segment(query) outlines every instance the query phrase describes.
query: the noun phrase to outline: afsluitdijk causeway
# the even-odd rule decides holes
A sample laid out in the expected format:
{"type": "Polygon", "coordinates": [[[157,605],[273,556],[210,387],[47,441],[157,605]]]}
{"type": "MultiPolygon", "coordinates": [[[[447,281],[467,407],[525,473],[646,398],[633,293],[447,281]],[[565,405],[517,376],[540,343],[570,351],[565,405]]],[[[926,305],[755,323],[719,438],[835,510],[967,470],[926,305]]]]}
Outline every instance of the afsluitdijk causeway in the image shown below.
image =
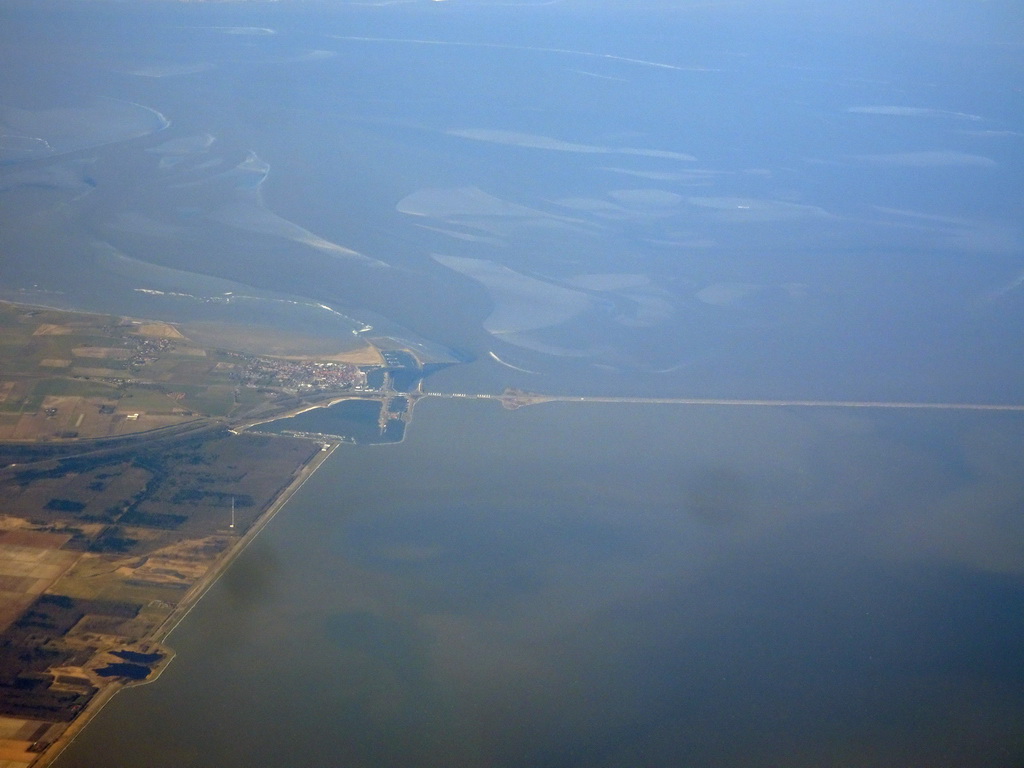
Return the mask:
{"type": "Polygon", "coordinates": [[[832,408],[887,409],[911,409],[1024,412],[1024,404],[969,403],[959,402],[874,401],[793,399],[735,399],[713,398],[587,396],[550,395],[507,389],[501,395],[481,394],[423,392],[420,396],[457,399],[498,400],[505,407],[511,409],[551,402],[572,402],[618,404],[657,404],[694,406],[832,408]]]}

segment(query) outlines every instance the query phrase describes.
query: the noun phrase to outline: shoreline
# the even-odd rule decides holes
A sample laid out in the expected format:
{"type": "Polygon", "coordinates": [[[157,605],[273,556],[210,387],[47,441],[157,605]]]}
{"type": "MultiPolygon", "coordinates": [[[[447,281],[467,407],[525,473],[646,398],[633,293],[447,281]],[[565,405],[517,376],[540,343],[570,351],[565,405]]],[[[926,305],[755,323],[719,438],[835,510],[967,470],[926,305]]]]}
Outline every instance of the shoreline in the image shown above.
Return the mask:
{"type": "Polygon", "coordinates": [[[270,503],[267,508],[221,557],[215,560],[210,570],[191,587],[176,608],[153,633],[149,641],[160,643],[169,636],[233,562],[249,545],[301,487],[333,453],[340,443],[333,443],[327,451],[319,451],[297,472],[293,478],[270,503]]]}
{"type": "Polygon", "coordinates": [[[163,645],[166,640],[240,555],[317,470],[327,461],[341,443],[335,442],[325,451],[319,451],[295,473],[291,480],[269,504],[266,509],[239,538],[212,563],[209,569],[186,593],[182,600],[160,625],[141,641],[159,645],[168,655],[155,671],[153,676],[143,681],[113,682],[98,690],[82,712],[69,723],[63,733],[30,763],[31,768],[42,768],[52,765],[111,700],[121,690],[155,682],[174,659],[174,649],[163,645]]]}

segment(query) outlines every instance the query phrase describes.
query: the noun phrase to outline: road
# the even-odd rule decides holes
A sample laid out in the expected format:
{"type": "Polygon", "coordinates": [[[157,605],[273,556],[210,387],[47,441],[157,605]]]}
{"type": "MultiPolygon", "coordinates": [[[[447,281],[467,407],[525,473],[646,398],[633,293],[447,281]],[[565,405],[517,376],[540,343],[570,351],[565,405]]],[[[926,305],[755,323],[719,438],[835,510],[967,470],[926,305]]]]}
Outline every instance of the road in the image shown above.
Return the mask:
{"type": "Polygon", "coordinates": [[[617,403],[630,404],[660,404],[694,406],[775,407],[889,409],[910,409],[1024,412],[1024,405],[1005,404],[935,402],[812,400],[732,399],[706,398],[657,398],[547,395],[507,390],[500,395],[488,394],[446,393],[423,392],[421,396],[451,399],[498,400],[507,408],[517,408],[547,402],[617,403]]]}

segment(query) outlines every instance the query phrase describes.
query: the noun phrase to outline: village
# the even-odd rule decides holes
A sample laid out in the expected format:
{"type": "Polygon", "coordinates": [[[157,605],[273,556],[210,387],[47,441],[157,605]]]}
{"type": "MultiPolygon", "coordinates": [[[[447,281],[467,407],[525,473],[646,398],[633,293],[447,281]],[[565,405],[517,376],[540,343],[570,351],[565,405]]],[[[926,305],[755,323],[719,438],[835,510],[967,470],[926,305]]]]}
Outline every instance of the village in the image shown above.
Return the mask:
{"type": "Polygon", "coordinates": [[[233,373],[233,377],[242,385],[250,387],[268,387],[282,390],[294,394],[341,390],[366,386],[366,373],[357,366],[349,363],[278,359],[274,359],[245,355],[237,355],[243,359],[233,373]]]}

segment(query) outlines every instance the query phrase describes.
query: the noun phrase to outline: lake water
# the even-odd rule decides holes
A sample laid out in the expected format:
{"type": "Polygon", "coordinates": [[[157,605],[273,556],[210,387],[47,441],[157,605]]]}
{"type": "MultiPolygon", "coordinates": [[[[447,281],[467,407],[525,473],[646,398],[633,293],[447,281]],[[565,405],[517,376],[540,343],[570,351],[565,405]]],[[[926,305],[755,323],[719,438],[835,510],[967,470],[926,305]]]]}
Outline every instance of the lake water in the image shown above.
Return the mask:
{"type": "Polygon", "coordinates": [[[424,400],[403,445],[340,447],[169,638],[178,655],[157,683],[119,694],[59,761],[60,768],[194,766],[797,766],[1013,766],[1024,757],[1024,587],[1020,503],[1024,496],[1024,423],[1018,414],[902,413],[550,404],[508,412],[488,402],[424,400]]]}

